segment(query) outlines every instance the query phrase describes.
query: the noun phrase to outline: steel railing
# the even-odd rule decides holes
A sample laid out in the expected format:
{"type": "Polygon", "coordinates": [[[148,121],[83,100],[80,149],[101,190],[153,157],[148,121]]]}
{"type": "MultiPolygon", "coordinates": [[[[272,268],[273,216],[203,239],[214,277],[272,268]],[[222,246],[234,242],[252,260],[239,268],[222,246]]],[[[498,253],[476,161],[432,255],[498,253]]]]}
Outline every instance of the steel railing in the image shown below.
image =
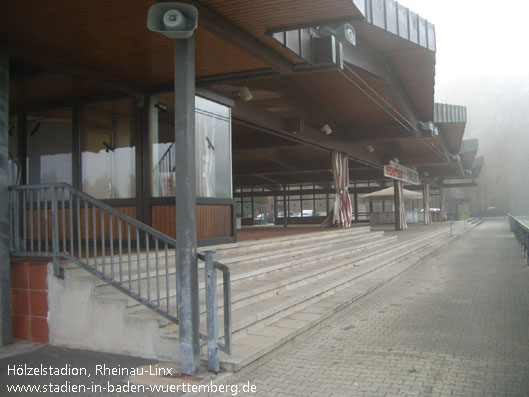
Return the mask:
{"type": "MultiPolygon", "coordinates": [[[[12,256],[43,256],[52,258],[54,274],[59,277],[64,277],[64,269],[59,266],[59,259],[71,261],[172,322],[178,324],[177,306],[176,240],[150,227],[67,184],[53,184],[10,186],[10,251],[12,256]]],[[[208,359],[211,369],[218,371],[218,348],[231,355],[230,271],[228,267],[216,261],[214,252],[209,252],[204,255],[198,253],[198,259],[205,262],[207,335],[198,335],[208,342],[208,359]],[[218,330],[218,319],[216,269],[223,272],[224,318],[224,343],[219,343],[218,330]]]]}
{"type": "Polygon", "coordinates": [[[527,264],[529,267],[529,227],[523,222],[519,219],[515,217],[508,213],[508,218],[510,227],[510,231],[513,232],[516,239],[522,252],[527,258],[527,264]]]}
{"type": "Polygon", "coordinates": [[[170,195],[175,193],[171,193],[161,177],[163,176],[170,175],[174,176],[176,167],[174,160],[174,153],[175,151],[174,146],[174,142],[172,142],[153,169],[153,174],[158,175],[159,179],[159,188],[163,195],[170,195]]]}
{"type": "Polygon", "coordinates": [[[20,183],[21,175],[21,166],[19,162],[16,157],[12,155],[11,151],[8,152],[9,172],[9,183],[12,185],[17,185],[20,183]]]}

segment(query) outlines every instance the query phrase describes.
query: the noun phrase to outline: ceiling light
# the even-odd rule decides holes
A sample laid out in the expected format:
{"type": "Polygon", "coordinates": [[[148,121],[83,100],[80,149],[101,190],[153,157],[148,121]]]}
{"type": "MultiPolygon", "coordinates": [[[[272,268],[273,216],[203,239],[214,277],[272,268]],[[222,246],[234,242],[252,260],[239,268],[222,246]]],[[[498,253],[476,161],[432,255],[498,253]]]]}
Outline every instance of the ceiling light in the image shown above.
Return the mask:
{"type": "Polygon", "coordinates": [[[333,130],[331,128],[328,124],[325,124],[321,129],[322,133],[323,132],[327,135],[328,135],[332,134],[333,130]]]}
{"type": "Polygon", "coordinates": [[[370,144],[366,146],[366,151],[370,153],[373,153],[375,151],[374,147],[370,144]]]}
{"type": "Polygon", "coordinates": [[[242,87],[239,92],[239,96],[243,101],[247,102],[251,100],[252,100],[253,96],[248,87],[242,87]]]}

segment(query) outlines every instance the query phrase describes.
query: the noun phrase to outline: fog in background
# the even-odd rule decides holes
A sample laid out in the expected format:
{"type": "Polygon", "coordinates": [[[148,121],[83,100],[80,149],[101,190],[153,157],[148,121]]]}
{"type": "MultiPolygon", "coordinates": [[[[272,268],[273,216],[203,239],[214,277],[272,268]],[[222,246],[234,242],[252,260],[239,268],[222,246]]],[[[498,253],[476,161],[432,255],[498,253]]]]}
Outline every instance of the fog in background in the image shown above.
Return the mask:
{"type": "Polygon", "coordinates": [[[485,155],[485,164],[480,175],[479,188],[453,191],[452,195],[466,195],[471,198],[474,211],[494,206],[499,211],[529,214],[529,47],[528,39],[529,2],[518,0],[491,1],[487,0],[402,0],[398,2],[434,23],[436,30],[436,71],[435,102],[467,106],[467,123],[464,138],[479,138],[479,155],[485,155]]]}

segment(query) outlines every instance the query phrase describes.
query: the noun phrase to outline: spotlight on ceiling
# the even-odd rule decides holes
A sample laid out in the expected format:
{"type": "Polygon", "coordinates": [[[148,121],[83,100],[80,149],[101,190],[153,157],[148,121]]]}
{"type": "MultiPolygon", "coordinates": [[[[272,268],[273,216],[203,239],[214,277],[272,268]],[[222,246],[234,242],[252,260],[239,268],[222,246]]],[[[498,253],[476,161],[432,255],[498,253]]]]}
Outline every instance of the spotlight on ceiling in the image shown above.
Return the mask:
{"type": "Polygon", "coordinates": [[[367,145],[365,149],[366,149],[367,152],[372,153],[376,150],[375,149],[370,143],[369,145],[367,145]]]}
{"type": "Polygon", "coordinates": [[[343,25],[342,25],[336,29],[336,35],[339,40],[344,44],[355,46],[356,44],[356,33],[355,28],[351,25],[347,23],[343,25]]]}
{"type": "Polygon", "coordinates": [[[394,166],[398,165],[400,161],[399,161],[398,157],[394,157],[394,158],[390,160],[390,165],[394,166]]]}
{"type": "Polygon", "coordinates": [[[238,94],[241,99],[246,102],[247,102],[253,99],[253,96],[250,90],[246,87],[242,87],[239,92],[238,94]]]}
{"type": "Polygon", "coordinates": [[[325,124],[321,129],[321,131],[325,133],[327,135],[333,134],[332,133],[333,131],[331,127],[327,124],[325,124]]]}

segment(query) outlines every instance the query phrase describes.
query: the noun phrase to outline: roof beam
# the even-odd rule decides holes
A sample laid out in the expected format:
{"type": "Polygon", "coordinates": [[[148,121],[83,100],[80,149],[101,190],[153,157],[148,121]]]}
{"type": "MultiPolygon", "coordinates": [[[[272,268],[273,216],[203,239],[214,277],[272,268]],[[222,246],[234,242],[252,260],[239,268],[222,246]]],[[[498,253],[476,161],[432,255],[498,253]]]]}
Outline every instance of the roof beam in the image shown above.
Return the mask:
{"type": "Polygon", "coordinates": [[[381,160],[379,155],[367,152],[364,147],[342,140],[338,136],[326,135],[322,132],[308,127],[297,133],[293,133],[288,127],[288,123],[280,117],[260,108],[254,104],[236,101],[236,105],[232,110],[233,117],[241,122],[246,123],[253,128],[297,142],[313,147],[325,150],[343,152],[355,161],[376,168],[383,168],[381,160]]]}
{"type": "Polygon", "coordinates": [[[260,89],[277,92],[285,102],[302,116],[305,122],[311,123],[313,127],[319,130],[324,124],[328,124],[335,132],[337,128],[336,124],[333,120],[322,108],[318,103],[311,99],[307,93],[293,81],[287,77],[283,77],[272,80],[264,80],[248,82],[248,87],[255,89],[260,89]]]}
{"type": "Polygon", "coordinates": [[[292,65],[289,61],[254,37],[234,24],[226,18],[206,6],[199,1],[195,0],[186,0],[186,2],[193,5],[198,9],[199,15],[199,26],[204,28],[218,37],[233,44],[252,56],[268,65],[276,71],[282,74],[288,74],[292,73],[292,65]]]}
{"type": "Polygon", "coordinates": [[[356,46],[347,45],[343,46],[343,61],[360,69],[376,77],[384,80],[388,80],[388,68],[387,70],[388,60],[382,53],[371,47],[358,38],[356,46]]]}
{"type": "Polygon", "coordinates": [[[281,145],[277,146],[266,145],[258,147],[249,147],[237,149],[233,149],[232,152],[234,154],[255,153],[272,149],[298,149],[303,147],[303,145],[299,144],[293,144],[289,145],[281,145]]]}

